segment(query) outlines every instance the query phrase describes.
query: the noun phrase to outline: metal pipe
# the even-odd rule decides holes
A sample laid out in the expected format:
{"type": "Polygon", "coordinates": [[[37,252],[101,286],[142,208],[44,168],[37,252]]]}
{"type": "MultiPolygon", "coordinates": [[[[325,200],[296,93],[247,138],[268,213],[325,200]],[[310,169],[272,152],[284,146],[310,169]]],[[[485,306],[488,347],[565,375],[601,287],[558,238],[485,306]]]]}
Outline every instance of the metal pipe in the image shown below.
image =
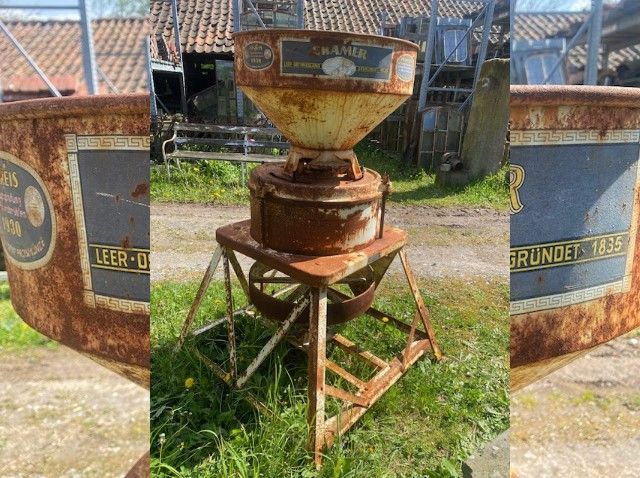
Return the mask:
{"type": "MultiPolygon", "coordinates": [[[[244,121],[244,95],[242,91],[237,86],[234,80],[234,84],[236,92],[236,116],[239,123],[242,124],[244,121]]],[[[242,27],[241,26],[241,20],[242,0],[233,0],[233,18],[234,32],[240,32],[242,27]]]]}
{"type": "Polygon", "coordinates": [[[556,62],[544,80],[542,84],[547,84],[554,73],[567,57],[569,52],[575,45],[579,39],[586,31],[590,22],[587,20],[581,26],[573,37],[570,41],[566,46],[565,49],[560,57],[556,62]]]}
{"type": "Polygon", "coordinates": [[[297,26],[300,30],[305,28],[305,17],[304,19],[305,11],[305,0],[297,0],[297,26]]]}
{"type": "Polygon", "coordinates": [[[0,19],[0,29],[35,71],[45,84],[54,97],[59,97],[63,96],[48,78],[44,71],[39,67],[35,61],[27,52],[17,39],[12,34],[4,23],[0,19]]]}
{"type": "Polygon", "coordinates": [[[115,84],[111,81],[105,73],[98,67],[97,70],[98,75],[107,85],[112,93],[119,93],[119,91],[115,84]]]}
{"type": "Polygon", "coordinates": [[[248,2],[250,10],[253,12],[256,17],[258,21],[258,22],[262,28],[266,28],[266,26],[263,21],[253,3],[251,0],[245,0],[248,2]]]}
{"type": "Polygon", "coordinates": [[[81,37],[82,43],[82,55],[84,74],[86,84],[89,95],[94,95],[98,94],[98,84],[93,40],[91,22],[88,16],[86,6],[86,0],[79,0],[80,22],[82,33],[81,37]]]}
{"type": "Polygon", "coordinates": [[[418,104],[418,110],[422,110],[426,105],[429,81],[431,76],[430,71],[433,55],[435,40],[435,33],[438,10],[438,0],[432,0],[431,7],[428,36],[423,66],[423,75],[420,88],[418,104]]]}
{"type": "MultiPolygon", "coordinates": [[[[483,32],[480,50],[476,62],[476,67],[474,77],[473,90],[458,109],[458,111],[462,112],[472,100],[474,95],[475,87],[480,75],[482,66],[486,57],[486,54],[490,35],[490,31],[492,23],[495,4],[495,0],[491,0],[485,5],[484,15],[483,32]]],[[[479,19],[482,13],[476,18],[479,19]]]]}
{"type": "Polygon", "coordinates": [[[177,0],[171,0],[171,6],[173,19],[174,39],[176,50],[181,68],[181,71],[179,76],[181,101],[181,112],[186,115],[187,113],[186,88],[184,74],[184,67],[182,54],[180,34],[179,17],[177,7],[177,0]]]}
{"type": "Polygon", "coordinates": [[[150,94],[150,115],[154,120],[158,115],[158,111],[156,99],[155,88],[153,77],[153,73],[151,59],[150,38],[149,36],[145,36],[144,44],[147,75],[148,85],[149,90],[150,94]]]}
{"type": "Polygon", "coordinates": [[[590,85],[596,85],[598,77],[598,63],[597,65],[602,32],[602,16],[603,4],[602,0],[592,0],[591,16],[589,30],[589,34],[587,56],[587,62],[585,72],[585,84],[590,85]]]}
{"type": "Polygon", "coordinates": [[[474,77],[474,87],[478,80],[481,72],[481,69],[486,57],[493,19],[495,6],[495,0],[490,0],[487,4],[484,10],[484,18],[483,31],[480,48],[477,59],[476,65],[476,69],[474,77]]]}
{"type": "Polygon", "coordinates": [[[458,42],[435,72],[431,77],[427,85],[427,89],[433,83],[440,72],[459,47],[466,39],[474,28],[479,20],[486,11],[488,6],[486,4],[485,6],[478,16],[467,30],[463,36],[458,42]]]}
{"type": "Polygon", "coordinates": [[[37,10],[76,10],[79,8],[78,5],[1,5],[0,8],[3,9],[21,9],[28,10],[26,9],[32,10],[30,9],[37,10]]]}

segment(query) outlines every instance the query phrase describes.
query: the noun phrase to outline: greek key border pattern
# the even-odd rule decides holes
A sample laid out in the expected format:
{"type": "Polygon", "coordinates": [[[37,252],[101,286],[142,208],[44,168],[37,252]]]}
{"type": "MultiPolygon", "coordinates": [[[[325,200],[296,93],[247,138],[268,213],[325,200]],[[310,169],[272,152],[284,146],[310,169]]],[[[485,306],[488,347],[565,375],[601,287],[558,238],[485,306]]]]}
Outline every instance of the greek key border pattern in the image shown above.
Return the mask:
{"type": "Polygon", "coordinates": [[[65,139],[66,147],[68,153],[74,153],[78,151],[77,139],[76,135],[72,134],[64,135],[65,139]]]}
{"type": "Polygon", "coordinates": [[[70,153],[68,155],[68,164],[71,189],[78,239],[80,258],[84,289],[90,291],[92,290],[92,282],[88,252],[88,242],[86,232],[85,217],[83,205],[81,184],[78,163],[77,152],[70,153]]]}
{"type": "Polygon", "coordinates": [[[136,301],[99,295],[93,291],[90,262],[88,254],[89,249],[87,236],[77,153],[83,150],[139,150],[148,151],[150,147],[150,138],[139,136],[87,136],[65,135],[68,163],[68,172],[70,181],[78,239],[84,289],[84,301],[87,306],[94,308],[100,307],[121,312],[131,313],[150,314],[150,304],[146,302],[136,301]]]}
{"type": "Polygon", "coordinates": [[[129,150],[148,151],[150,148],[150,137],[146,136],[125,136],[111,135],[109,136],[77,136],[77,150],[129,150]]]}
{"type": "Polygon", "coordinates": [[[98,307],[129,313],[150,314],[150,304],[146,302],[136,301],[125,299],[104,296],[95,294],[95,302],[98,307]]]}
{"type": "Polygon", "coordinates": [[[631,276],[625,276],[622,280],[612,283],[560,294],[546,296],[510,302],[510,315],[516,315],[568,306],[601,298],[612,293],[616,294],[630,291],[631,287],[631,276]]]}
{"type": "Polygon", "coordinates": [[[84,293],[84,301],[87,306],[94,308],[96,307],[95,296],[95,294],[90,290],[85,290],[84,293]]]}
{"type": "Polygon", "coordinates": [[[628,130],[611,130],[604,132],[596,130],[515,130],[510,132],[510,142],[511,146],[524,146],[586,144],[605,144],[628,143],[640,143],[640,130],[628,130]]]}

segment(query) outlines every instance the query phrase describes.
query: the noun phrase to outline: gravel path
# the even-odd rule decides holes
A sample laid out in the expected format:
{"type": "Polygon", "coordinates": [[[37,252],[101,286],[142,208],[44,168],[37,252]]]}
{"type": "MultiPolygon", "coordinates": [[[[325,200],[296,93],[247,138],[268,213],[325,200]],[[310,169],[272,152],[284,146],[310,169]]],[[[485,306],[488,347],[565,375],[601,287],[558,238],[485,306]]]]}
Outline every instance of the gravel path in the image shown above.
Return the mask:
{"type": "Polygon", "coordinates": [[[520,478],[589,478],[594,477],[637,478],[640,474],[640,372],[640,337],[623,337],[599,348],[541,381],[531,385],[512,397],[511,416],[511,465],[520,478]]]}
{"type": "Polygon", "coordinates": [[[148,392],[65,347],[53,349],[34,348],[19,352],[0,352],[0,477],[103,478],[121,478],[149,447],[149,405],[148,392]]]}
{"type": "MultiPolygon", "coordinates": [[[[499,277],[506,279],[508,275],[508,260],[509,214],[484,209],[462,209],[396,206],[388,208],[385,223],[408,230],[409,234],[408,253],[415,272],[424,277],[471,276],[490,278],[499,277]]],[[[201,278],[208,264],[215,246],[215,230],[223,225],[249,218],[249,207],[227,206],[210,206],[191,204],[156,204],[151,207],[152,245],[152,280],[196,280],[201,278]]],[[[391,270],[400,271],[399,261],[395,260],[391,270]]],[[[243,260],[243,266],[248,266],[251,261],[243,260]]]]}

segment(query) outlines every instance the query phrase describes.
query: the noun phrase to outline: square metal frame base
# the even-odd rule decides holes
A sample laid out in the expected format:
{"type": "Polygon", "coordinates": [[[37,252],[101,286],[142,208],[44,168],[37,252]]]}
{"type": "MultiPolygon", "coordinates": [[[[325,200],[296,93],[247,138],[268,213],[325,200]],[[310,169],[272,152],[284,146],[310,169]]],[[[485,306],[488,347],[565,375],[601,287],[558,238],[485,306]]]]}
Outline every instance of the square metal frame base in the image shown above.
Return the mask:
{"type": "MultiPolygon", "coordinates": [[[[383,237],[364,250],[356,253],[324,257],[295,256],[263,248],[249,237],[248,220],[219,228],[216,234],[218,244],[182,328],[177,345],[178,350],[184,345],[187,336],[203,334],[223,324],[227,325],[230,370],[225,370],[207,357],[194,346],[190,348],[199,359],[230,387],[241,389],[281,340],[286,339],[308,355],[308,421],[310,429],[308,445],[317,467],[321,465],[324,449],[333,445],[337,436],[344,434],[413,364],[430,349],[438,362],[443,358],[432,327],[429,312],[420,293],[404,247],[406,243],[406,232],[387,226],[383,237]],[[399,330],[407,335],[407,342],[402,352],[387,362],[338,334],[327,336],[327,303],[343,301],[348,297],[332,287],[339,281],[365,267],[372,266],[377,287],[396,255],[400,257],[403,269],[416,306],[413,321],[408,324],[372,307],[365,311],[367,315],[399,330]],[[251,304],[247,279],[237,259],[235,251],[264,263],[306,285],[305,293],[298,304],[267,342],[244,372],[238,375],[236,352],[235,317],[241,314],[248,314],[260,319],[251,304]],[[226,316],[191,332],[192,324],[213,278],[214,272],[222,260],[224,271],[226,316]],[[326,357],[326,346],[328,341],[373,366],[378,371],[368,380],[361,379],[326,357]],[[307,307],[309,311],[308,343],[302,343],[288,334],[292,325],[307,307]],[[238,310],[234,309],[231,286],[231,267],[247,297],[248,305],[238,310]],[[326,384],[326,371],[337,375],[357,389],[355,393],[326,384]],[[325,400],[328,395],[343,402],[340,412],[332,417],[326,417],[325,400]],[[423,330],[417,327],[421,322],[423,330]]],[[[245,392],[245,398],[264,414],[270,412],[251,392],[245,392]]]]}

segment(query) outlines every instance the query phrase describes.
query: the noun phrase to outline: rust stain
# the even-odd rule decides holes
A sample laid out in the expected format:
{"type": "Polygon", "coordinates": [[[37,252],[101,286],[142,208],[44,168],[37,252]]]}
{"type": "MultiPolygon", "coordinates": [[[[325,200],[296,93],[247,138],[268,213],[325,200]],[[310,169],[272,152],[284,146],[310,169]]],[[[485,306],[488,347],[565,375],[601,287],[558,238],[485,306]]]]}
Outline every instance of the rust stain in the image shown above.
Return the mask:
{"type": "Polygon", "coordinates": [[[403,58],[401,72],[409,68],[405,58],[409,58],[415,63],[419,46],[403,40],[366,35],[321,31],[268,29],[243,32],[234,35],[236,53],[235,70],[236,82],[247,96],[262,110],[292,144],[284,171],[290,174],[302,174],[305,169],[314,170],[317,175],[331,171],[336,175],[346,173],[350,179],[359,179],[362,175],[361,168],[352,149],[376,125],[400,106],[413,92],[413,76],[401,78],[398,74],[398,61],[403,58]],[[310,70],[313,74],[290,74],[284,71],[282,40],[294,40],[309,41],[311,45],[309,61],[313,61],[313,48],[328,45],[334,46],[355,45],[388,48],[390,56],[388,78],[371,79],[352,76],[332,76],[318,68],[310,70]],[[245,46],[255,42],[269,45],[273,56],[271,65],[261,70],[245,66],[245,46]]]}
{"type": "Polygon", "coordinates": [[[415,59],[419,49],[418,45],[405,40],[371,35],[325,31],[317,31],[282,29],[270,29],[246,31],[234,34],[236,65],[244,65],[244,48],[248,43],[257,41],[265,43],[271,46],[274,56],[272,65],[262,70],[252,70],[236,67],[236,81],[239,86],[262,86],[283,87],[283,81],[289,87],[302,89],[306,91],[313,90],[323,90],[373,92],[406,95],[410,96],[413,92],[413,81],[402,81],[396,74],[396,64],[401,55],[409,55],[415,59]],[[319,76],[311,77],[296,77],[292,76],[282,77],[280,73],[280,66],[281,58],[278,43],[283,36],[289,39],[310,39],[317,44],[334,44],[339,43],[346,44],[355,43],[389,48],[393,49],[392,61],[390,66],[392,74],[390,82],[378,82],[352,78],[338,79],[319,76]]]}
{"type": "Polygon", "coordinates": [[[147,195],[149,189],[149,185],[147,183],[143,182],[143,183],[138,184],[132,192],[131,195],[132,197],[137,199],[141,196],[147,195]]]}

